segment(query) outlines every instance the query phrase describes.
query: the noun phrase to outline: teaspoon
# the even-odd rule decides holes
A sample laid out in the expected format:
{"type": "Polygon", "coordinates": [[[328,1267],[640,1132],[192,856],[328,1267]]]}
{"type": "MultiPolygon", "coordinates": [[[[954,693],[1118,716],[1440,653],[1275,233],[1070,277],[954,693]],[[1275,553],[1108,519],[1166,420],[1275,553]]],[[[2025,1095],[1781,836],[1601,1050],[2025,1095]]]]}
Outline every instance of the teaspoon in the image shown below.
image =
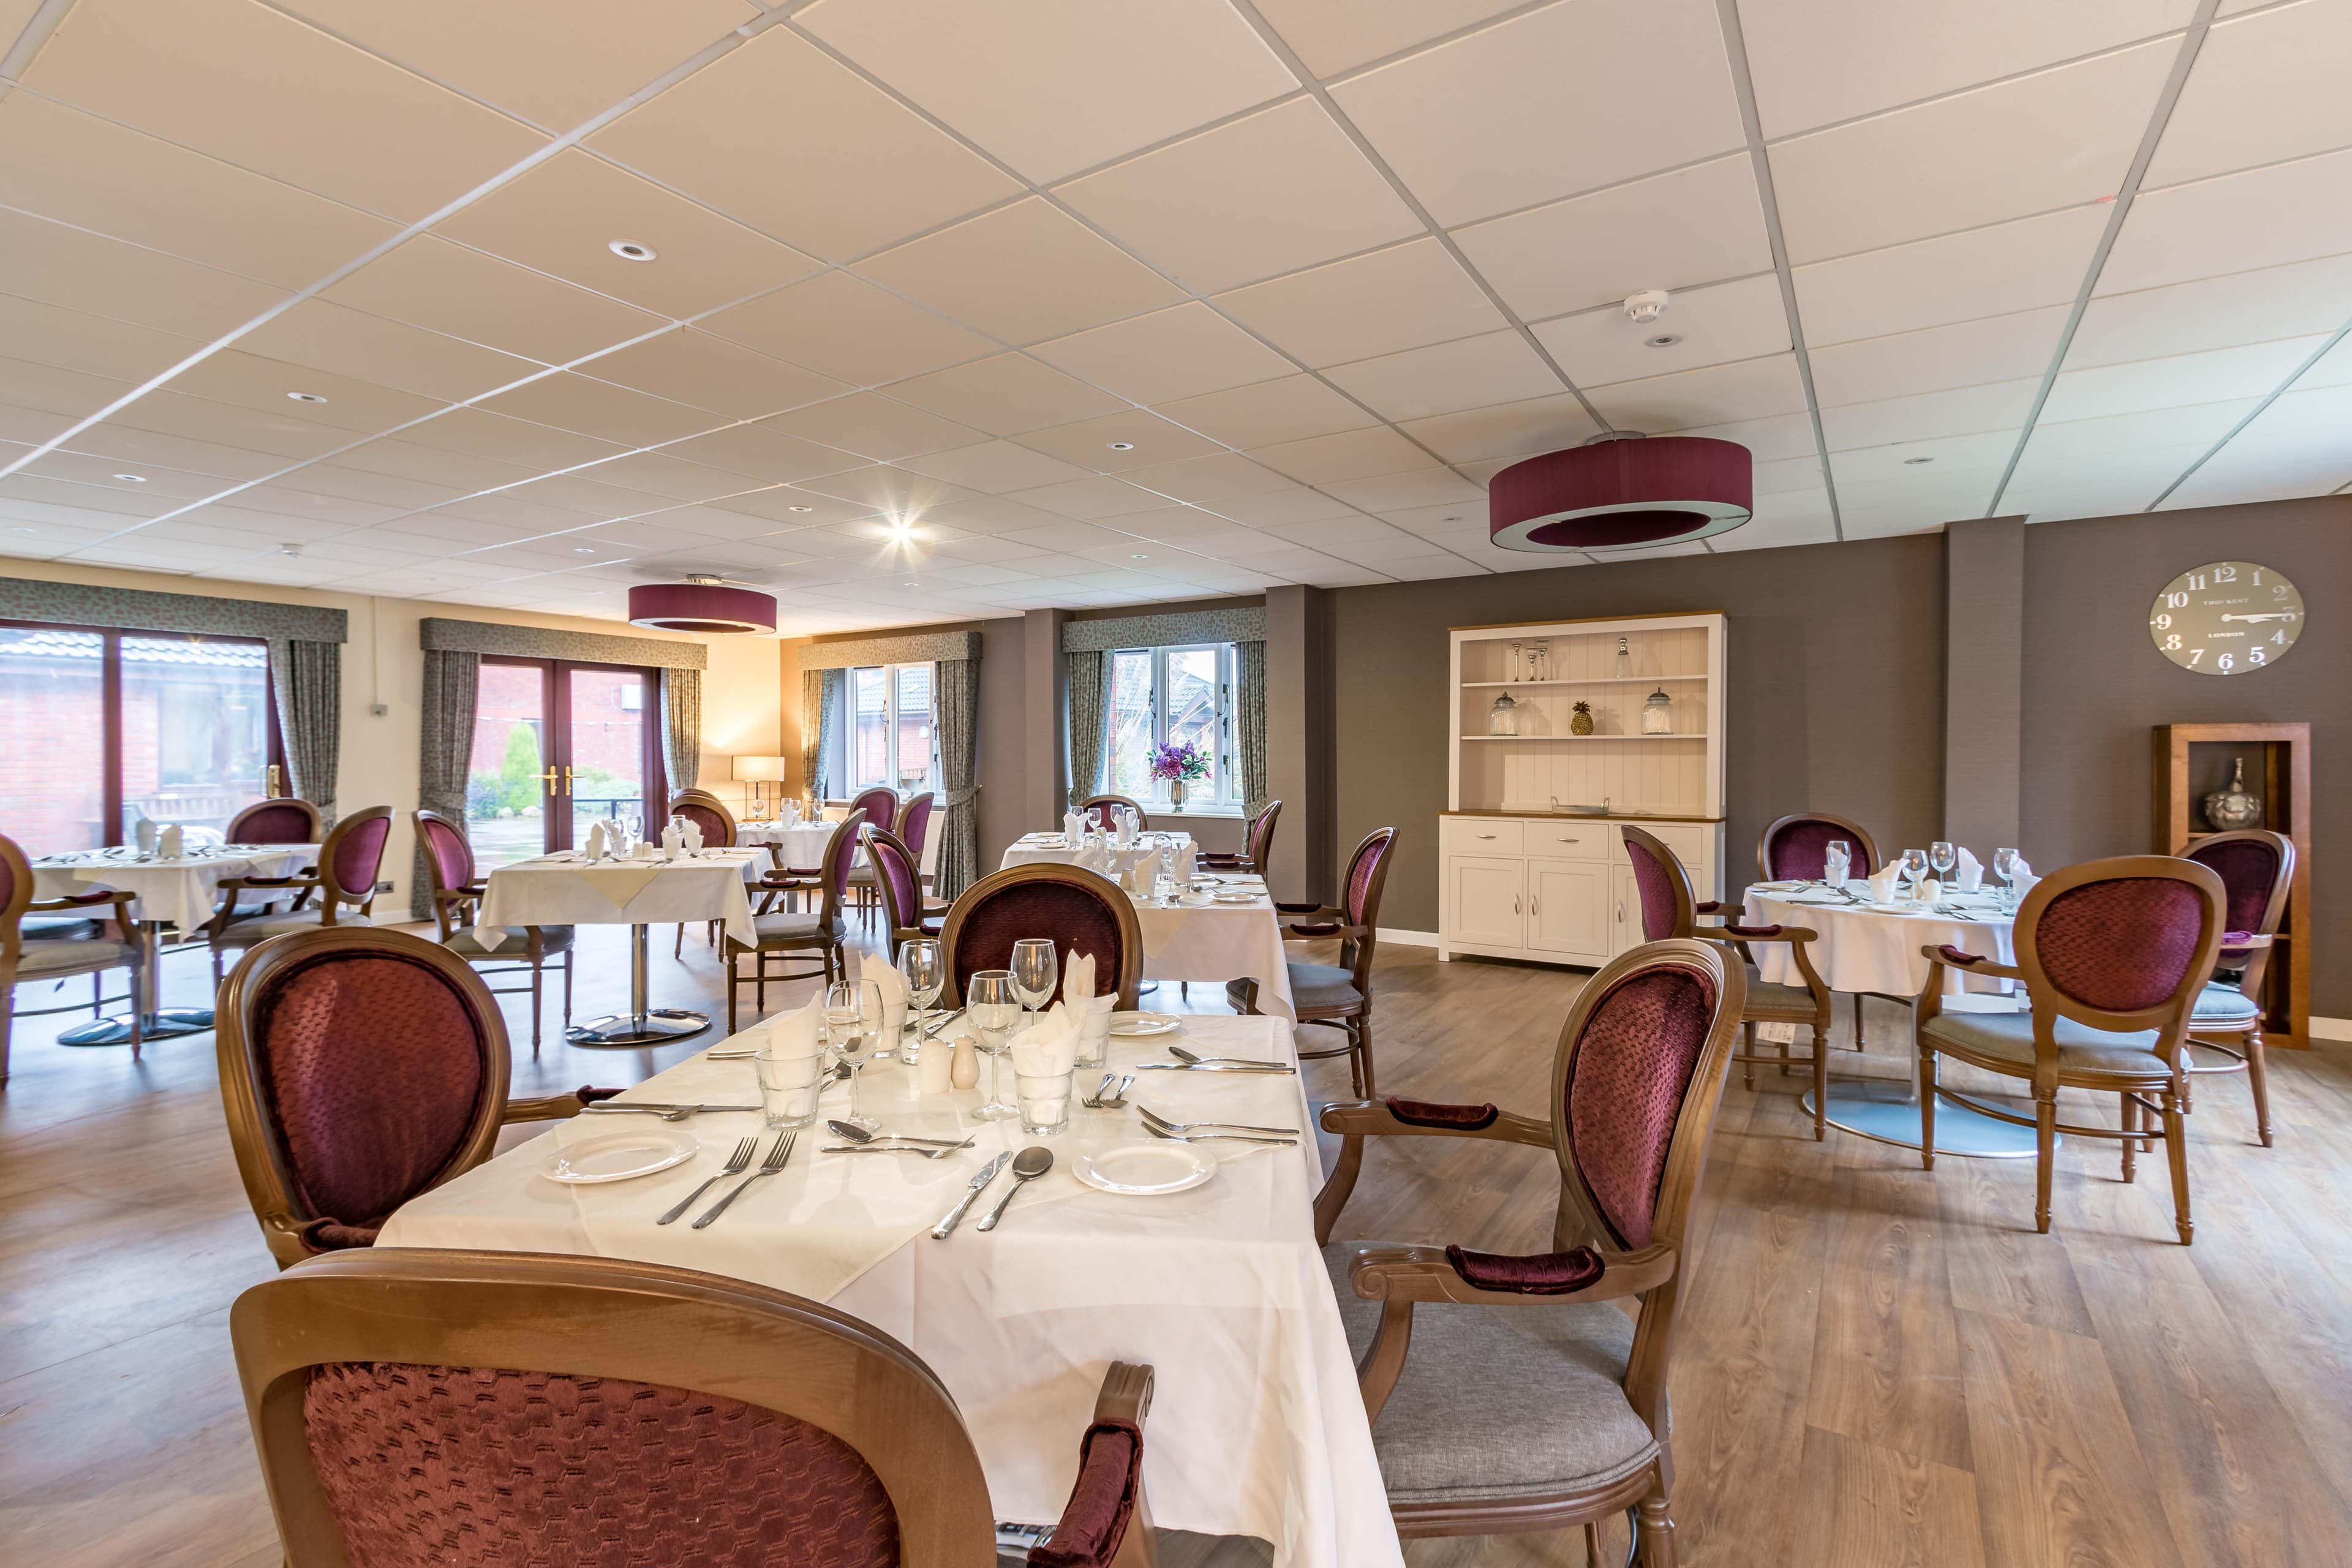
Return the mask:
{"type": "Polygon", "coordinates": [[[1011,1168],[1015,1181],[997,1205],[977,1226],[977,1230],[989,1231],[995,1227],[1013,1197],[1025,1184],[1047,1173],[1053,1163],[1053,1152],[1042,1146],[1031,1146],[1015,1156],[1011,1168]]]}

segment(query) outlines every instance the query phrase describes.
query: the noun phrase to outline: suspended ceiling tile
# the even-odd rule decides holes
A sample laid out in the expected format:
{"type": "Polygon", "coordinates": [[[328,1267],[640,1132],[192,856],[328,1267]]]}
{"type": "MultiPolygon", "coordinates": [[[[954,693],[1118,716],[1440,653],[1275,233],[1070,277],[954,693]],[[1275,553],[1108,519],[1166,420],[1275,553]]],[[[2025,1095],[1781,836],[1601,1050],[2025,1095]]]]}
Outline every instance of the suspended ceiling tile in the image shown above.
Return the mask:
{"type": "Polygon", "coordinates": [[[159,493],[145,493],[134,487],[87,483],[21,473],[0,479],[0,501],[20,506],[26,503],[106,514],[125,520],[116,526],[127,526],[130,521],[152,519],[187,504],[180,499],[159,493]]]}
{"type": "MultiPolygon", "coordinates": [[[[1042,526],[1060,520],[1060,515],[1021,501],[1000,497],[978,496],[926,508],[922,519],[926,537],[935,533],[944,542],[940,544],[974,545],[1015,528],[1042,526]]],[[[997,559],[997,555],[982,553],[977,548],[965,552],[972,559],[997,559]]]]}
{"type": "Polygon", "coordinates": [[[2055,378],[2042,417],[2056,422],[2267,395],[2280,387],[2328,340],[2324,336],[2312,336],[2063,373],[2055,378]]]}
{"type": "Polygon", "coordinates": [[[1219,450],[1217,444],[1143,409],[1129,409],[1062,426],[1024,433],[1018,437],[1020,444],[1098,472],[1114,473],[1219,450]]]}
{"type": "Polygon", "coordinates": [[[1121,518],[1118,527],[1140,537],[1175,545],[1202,554],[1222,557],[1241,557],[1288,547],[1286,540],[1235,524],[1217,515],[1192,507],[1175,507],[1121,518]]]}
{"type": "Polygon", "coordinates": [[[881,461],[973,444],[980,433],[875,393],[859,393],[785,414],[766,422],[780,431],[881,461]]]}
{"type": "Polygon", "coordinates": [[[1388,419],[1407,420],[1553,394],[1562,389],[1559,380],[1517,333],[1507,331],[1329,368],[1328,379],[1388,419]]]}
{"type": "Polygon", "coordinates": [[[1831,451],[2021,428],[2041,387],[2041,377],[2036,376],[1821,409],[1823,437],[1831,451]]]}
{"type": "Polygon", "coordinates": [[[2097,282],[2098,294],[2118,293],[2352,252],[2352,149],[2141,195],[2131,209],[2097,282]]]}
{"type": "Polygon", "coordinates": [[[719,430],[665,446],[659,455],[742,475],[748,479],[782,484],[862,466],[865,460],[852,453],[791,436],[775,427],[772,420],[719,430]]]}
{"type": "Polygon", "coordinates": [[[292,365],[235,349],[216,352],[173,378],[170,391],[235,405],[271,417],[282,417],[339,432],[338,444],[360,434],[378,434],[427,416],[447,406],[444,402],[304,366],[292,365]]]}
{"type": "Polygon", "coordinates": [[[304,460],[319,457],[362,438],[354,433],[271,412],[264,412],[165,390],[144,395],[110,416],[110,424],[278,457],[282,460],[304,460]]]}
{"type": "Polygon", "coordinates": [[[1324,0],[1260,0],[1257,8],[1318,77],[1328,78],[1517,7],[1514,0],[1349,0],[1346,5],[1332,5],[1324,0]]]}
{"type": "Polygon", "coordinates": [[[1123,480],[1106,476],[1053,485],[1015,493],[1009,499],[1071,520],[1092,520],[1157,510],[1166,505],[1165,498],[1123,480]]]}
{"type": "Polygon", "coordinates": [[[1216,292],[1422,234],[1422,223],[1314,100],[1301,97],[1076,181],[1056,192],[1080,213],[1197,293],[1216,292]]]}
{"type": "MultiPolygon", "coordinates": [[[[183,502],[210,496],[224,489],[225,481],[217,477],[150,464],[138,464],[58,448],[39,457],[17,471],[24,475],[70,480],[88,485],[106,485],[167,496],[183,502]]],[[[31,447],[9,443],[0,447],[0,467],[30,456],[31,447]]]]}
{"type": "Polygon", "coordinates": [[[2117,453],[2171,452],[2186,448],[2204,449],[2221,438],[2259,405],[2260,399],[2248,398],[2070,421],[2043,420],[2036,424],[2020,465],[2021,470],[2041,469],[2045,464],[2059,471],[2117,453]]]}
{"type": "Polygon", "coordinates": [[[299,302],[236,341],[239,348],[279,362],[376,384],[439,401],[462,401],[538,373],[543,366],[536,362],[313,297],[299,302]]]}
{"type": "Polygon", "coordinates": [[[1303,483],[1320,486],[1329,481],[1367,478],[1428,467],[1433,463],[1429,452],[1387,426],[1379,426],[1276,444],[1250,450],[1256,460],[1303,483]]]}
{"type": "Polygon", "coordinates": [[[1038,359],[1137,404],[1156,404],[1274,379],[1293,373],[1293,363],[1197,300],[1034,346],[1030,352],[1038,359]]]}
{"type": "Polygon", "coordinates": [[[1786,352],[1792,346],[1778,277],[1769,273],[1748,279],[1675,293],[1665,313],[1650,323],[1633,322],[1618,304],[1539,323],[1532,329],[1538,339],[1576,382],[1600,384],[1786,352]]]}
{"type": "Polygon", "coordinates": [[[1337,102],[1441,224],[1451,226],[1690,163],[1742,147],[1744,138],[1716,10],[1706,0],[1578,0],[1539,9],[1349,79],[1331,89],[1337,102]]]}
{"type": "Polygon", "coordinates": [[[691,328],[681,328],[580,364],[579,373],[737,419],[753,419],[842,395],[853,389],[848,384],[691,328]]]}
{"type": "MultiPolygon", "coordinates": [[[[2015,426],[1961,435],[1906,440],[1886,445],[1833,451],[1831,461],[1840,489],[1850,483],[1873,483],[1916,479],[1933,483],[1955,474],[1999,476],[2015,449],[2021,430],[2015,426]]],[[[1790,460],[1788,468],[1811,471],[1804,482],[1787,487],[1795,489],[1815,488],[1822,482],[1816,460],[1790,460]]]]}
{"type": "Polygon", "coordinates": [[[285,298],[287,291],[252,279],[0,206],[0,254],[8,258],[5,283],[8,293],[208,341],[238,326],[285,298]]]}
{"type": "Polygon", "coordinates": [[[2352,8],[2326,0],[2277,6],[2258,15],[2223,21],[2210,29],[2147,171],[2145,184],[2158,187],[2352,145],[2352,106],[2343,90],[2342,66],[2352,55],[2352,8]]]}
{"type": "Polygon", "coordinates": [[[551,130],[567,131],[621,100],[761,13],[750,0],[670,0],[650,8],[634,0],[502,0],[491,6],[467,0],[404,0],[392,6],[368,0],[285,0],[285,8],[312,20],[360,46],[551,130]]]}
{"type": "Polygon", "coordinates": [[[1697,433],[1701,427],[1800,411],[1806,402],[1792,354],[1783,354],[1585,390],[1612,426],[1654,434],[1674,431],[1697,433]]]}
{"type": "Polygon", "coordinates": [[[1221,499],[1204,510],[1254,528],[1268,528],[1278,524],[1348,515],[1356,510],[1349,504],[1314,489],[1299,489],[1221,499]]]}
{"type": "Polygon", "coordinates": [[[1321,367],[1480,334],[1505,325],[1503,316],[1436,239],[1429,238],[1222,295],[1215,304],[1310,367],[1321,367]]]}
{"type": "Polygon", "coordinates": [[[142,383],[206,345],[200,340],[8,294],[0,294],[0,342],[16,360],[97,375],[129,384],[142,383]]]}
{"type": "Polygon", "coordinates": [[[2044,306],[2071,303],[2078,293],[2105,223],[2109,208],[2095,205],[1793,269],[1793,279],[1809,348],[2012,313],[2044,306]]]}
{"type": "Polygon", "coordinates": [[[1803,264],[2112,197],[2125,177],[2178,50],[2168,40],[2134,48],[1773,145],[1769,151],[1777,198],[1791,261],[1803,264]]]}
{"type": "Polygon", "coordinates": [[[1464,463],[1534,452],[1556,450],[1580,444],[1601,428],[1572,395],[1561,394],[1409,422],[1402,426],[1403,433],[1450,463],[1464,463]]]}
{"type": "Polygon", "coordinates": [[[1221,452],[1131,471],[1125,477],[1133,484],[1184,502],[1204,505],[1251,495],[1284,491],[1296,488],[1290,480],[1235,452],[1221,452]]]}
{"type": "Polygon", "coordinates": [[[396,513],[428,507],[459,498],[466,492],[463,488],[376,473],[352,467],[340,460],[332,463],[310,463],[296,470],[282,482],[339,500],[383,508],[396,513]]]}
{"type": "Polygon", "coordinates": [[[2069,346],[2067,367],[2074,369],[2333,331],[2352,315],[2352,254],[2121,294],[2102,295],[2091,300],[2069,346]]]}
{"type": "Polygon", "coordinates": [[[1159,405],[1156,410],[1170,419],[1234,447],[1246,447],[1293,441],[1376,425],[1377,417],[1314,376],[1296,374],[1159,405]]]}
{"type": "Polygon", "coordinates": [[[413,238],[325,290],[324,299],[547,363],[562,363],[666,326],[663,318],[427,234],[413,238]]]}
{"type": "Polygon", "coordinates": [[[1181,301],[1178,288],[1042,200],[1031,198],[861,262],[857,270],[875,281],[1012,344],[1032,343],[1181,301]]]}
{"type": "Polygon", "coordinates": [[[1743,153],[1462,228],[1454,236],[1473,264],[1522,319],[1534,320],[1615,301],[1643,289],[1678,289],[1771,269],[1773,263],[1750,159],[1743,153]]]}
{"type": "Polygon", "coordinates": [[[2048,370],[2070,308],[2054,305],[2034,310],[1811,349],[1809,355],[1817,395],[1824,405],[1853,404],[2040,374],[2048,370]]]}
{"type": "Polygon", "coordinates": [[[1483,490],[1448,468],[1435,468],[1367,479],[1335,481],[1321,487],[1329,494],[1366,511],[1382,511],[1455,501],[1483,500],[1483,490]]]}
{"type": "Polygon", "coordinates": [[[995,346],[989,340],[849,274],[834,271],[722,311],[699,323],[702,329],[853,385],[877,385],[991,353],[995,346]]]}
{"type": "Polygon", "coordinates": [[[530,154],[547,141],[541,133],[250,0],[80,0],[37,57],[25,79],[37,90],[293,185],[408,222],[422,218],[530,154]]]}
{"type": "Polygon", "coordinates": [[[1067,375],[1024,354],[1005,353],[889,384],[888,395],[896,398],[1001,437],[1112,412],[1122,406],[1122,400],[1067,375]]]}
{"type": "Polygon", "coordinates": [[[78,226],[288,289],[305,286],[391,237],[396,226],[389,221],[27,92],[0,98],[0,203],[78,226]]]}
{"type": "MultiPolygon", "coordinates": [[[[576,466],[615,456],[635,443],[619,442],[531,420],[517,409],[475,406],[453,408],[399,433],[399,441],[495,460],[507,468],[520,466],[523,476],[576,466]]],[[[552,389],[531,406],[583,414],[599,407],[609,411],[614,401],[601,394],[597,385],[580,388],[566,384],[552,389]]]]}
{"type": "Polygon", "coordinates": [[[1087,0],[1034,0],[1017,7],[976,7],[952,0],[890,0],[853,5],[829,0],[799,14],[796,22],[1034,182],[1055,181],[1295,89],[1297,79],[1224,0],[1168,0],[1146,8],[1096,5],[1087,0]]]}
{"type": "Polygon", "coordinates": [[[2032,0],[1981,0],[1964,7],[1851,5],[1839,0],[1752,0],[1739,11],[1762,125],[1767,136],[1779,137],[2034,69],[2185,27],[2194,16],[2196,0],[2084,0],[2055,7],[2032,0]]]}
{"type": "Polygon", "coordinates": [[[662,315],[683,320],[807,276],[822,268],[814,258],[575,148],[561,153],[437,226],[438,234],[662,315]],[[611,248],[616,241],[644,246],[656,252],[652,260],[629,260],[611,248]]]}
{"type": "Polygon", "coordinates": [[[721,498],[695,512],[725,512],[742,520],[765,520],[766,530],[743,530],[747,532],[774,531],[780,529],[805,529],[822,523],[840,522],[871,514],[870,505],[793,487],[782,488],[721,498]]]}
{"type": "Polygon", "coordinates": [[[997,495],[1091,477],[1089,470],[999,438],[981,444],[903,459],[906,468],[984,493],[997,495]]]}
{"type": "Polygon", "coordinates": [[[1488,569],[1450,553],[1423,553],[1405,558],[1381,560],[1380,570],[1396,581],[1408,582],[1487,574],[1488,569]]]}
{"type": "MultiPolygon", "coordinates": [[[[336,455],[333,467],[397,480],[453,489],[463,494],[535,478],[541,468],[481,457],[474,452],[426,446],[404,437],[431,431],[431,425],[416,427],[401,438],[377,438],[336,455]]],[[[582,439],[559,431],[547,434],[566,440],[582,439]]],[[[593,451],[609,451],[611,447],[598,443],[593,451]]]]}

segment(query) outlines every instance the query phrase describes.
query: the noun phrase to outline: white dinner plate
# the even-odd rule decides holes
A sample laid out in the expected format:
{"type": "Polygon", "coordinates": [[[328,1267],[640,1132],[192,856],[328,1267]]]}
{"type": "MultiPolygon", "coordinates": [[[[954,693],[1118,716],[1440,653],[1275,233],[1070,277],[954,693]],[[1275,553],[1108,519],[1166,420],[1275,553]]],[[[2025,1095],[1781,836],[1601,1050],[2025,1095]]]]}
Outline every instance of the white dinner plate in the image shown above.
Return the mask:
{"type": "Polygon", "coordinates": [[[627,1180],[666,1170],[692,1159],[701,1148],[695,1137],[679,1132],[639,1131],[606,1135],[574,1143],[548,1157],[541,1173],[552,1181],[572,1184],[589,1184],[627,1180]]]}
{"type": "Polygon", "coordinates": [[[1255,891],[1244,889],[1220,890],[1213,895],[1213,901],[1222,904],[1245,904],[1256,902],[1262,895],[1255,891]]]}
{"type": "Polygon", "coordinates": [[[1108,1030],[1114,1036],[1135,1037],[1157,1036],[1175,1031],[1181,1026],[1181,1019],[1177,1016],[1149,1012],[1114,1012],[1108,1030]]]}
{"type": "Polygon", "coordinates": [[[1078,1155],[1073,1164],[1076,1176],[1084,1184],[1102,1191],[1129,1195],[1151,1195],[1180,1192],[1204,1184],[1215,1174],[1216,1163],[1213,1155],[1192,1145],[1155,1140],[1149,1142],[1126,1143],[1078,1155]]]}

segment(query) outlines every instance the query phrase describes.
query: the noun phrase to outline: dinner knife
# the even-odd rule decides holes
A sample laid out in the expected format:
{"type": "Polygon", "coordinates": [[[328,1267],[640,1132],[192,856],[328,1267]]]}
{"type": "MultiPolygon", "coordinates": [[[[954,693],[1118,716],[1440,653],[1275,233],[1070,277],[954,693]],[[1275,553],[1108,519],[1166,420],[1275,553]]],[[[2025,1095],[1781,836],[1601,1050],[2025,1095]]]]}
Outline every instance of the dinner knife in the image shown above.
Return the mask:
{"type": "Polygon", "coordinates": [[[1284,1065],[1254,1066],[1231,1063],[1204,1061],[1195,1063],[1175,1062],[1153,1062],[1135,1064],[1136,1070],[1197,1070],[1219,1072],[1292,1075],[1297,1069],[1284,1065]]]}
{"type": "Polygon", "coordinates": [[[678,1104],[654,1102],[598,1101],[583,1106],[583,1111],[607,1114],[631,1112],[663,1114],[677,1113],[681,1114],[759,1111],[763,1108],[757,1105],[697,1104],[678,1104]]]}
{"type": "Polygon", "coordinates": [[[957,1226],[981,1194],[1011,1160],[1012,1156],[1008,1151],[992,1158],[972,1179],[965,1194],[930,1232],[934,1239],[945,1239],[957,1226]]]}

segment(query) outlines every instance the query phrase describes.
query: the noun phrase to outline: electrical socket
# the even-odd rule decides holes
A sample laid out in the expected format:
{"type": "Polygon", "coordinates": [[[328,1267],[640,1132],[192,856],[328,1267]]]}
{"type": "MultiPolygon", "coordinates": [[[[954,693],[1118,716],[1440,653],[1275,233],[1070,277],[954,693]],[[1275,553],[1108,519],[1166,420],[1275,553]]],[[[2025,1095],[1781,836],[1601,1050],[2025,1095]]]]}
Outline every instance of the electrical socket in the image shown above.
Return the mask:
{"type": "Polygon", "coordinates": [[[392,891],[394,885],[391,879],[383,879],[375,883],[373,890],[377,894],[388,893],[392,891]]]}
{"type": "Polygon", "coordinates": [[[381,718],[388,716],[389,710],[388,704],[379,702],[371,705],[370,711],[372,716],[381,718]]]}

